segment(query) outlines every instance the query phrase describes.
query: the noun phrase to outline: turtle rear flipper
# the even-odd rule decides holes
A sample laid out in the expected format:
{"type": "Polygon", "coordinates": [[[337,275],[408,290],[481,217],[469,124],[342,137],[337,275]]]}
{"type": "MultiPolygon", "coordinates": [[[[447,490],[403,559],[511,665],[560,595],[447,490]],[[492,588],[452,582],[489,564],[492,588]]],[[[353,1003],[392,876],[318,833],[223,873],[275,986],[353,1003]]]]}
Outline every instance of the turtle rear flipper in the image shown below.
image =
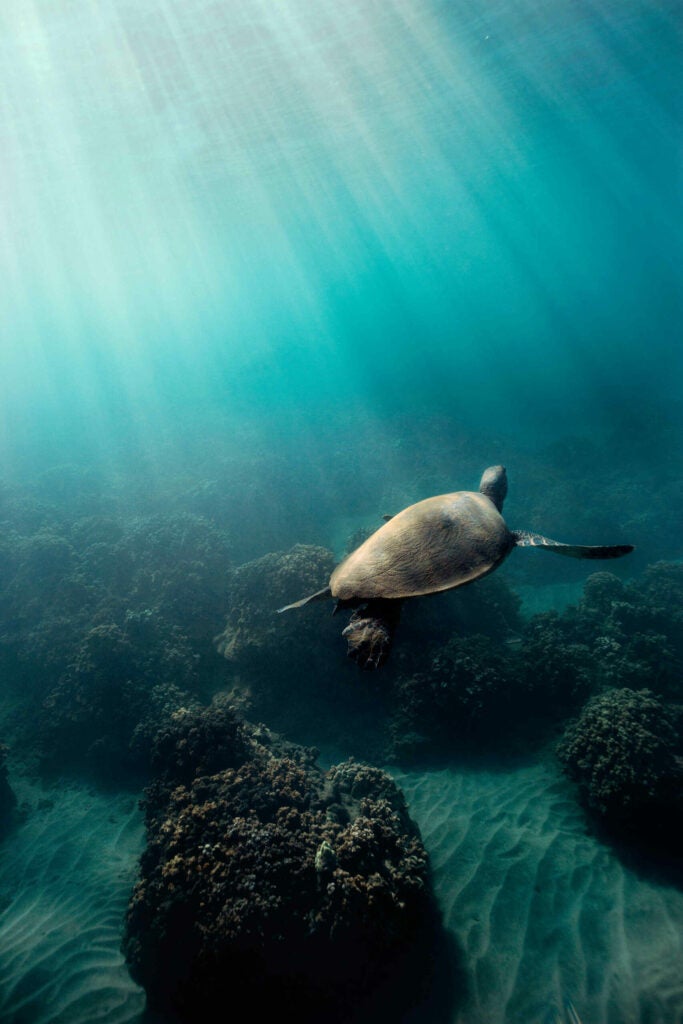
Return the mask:
{"type": "Polygon", "coordinates": [[[573,545],[555,541],[539,534],[525,531],[511,531],[516,546],[533,546],[540,547],[557,554],[580,559],[612,559],[621,557],[633,551],[634,545],[601,545],[597,546],[573,545]]]}
{"type": "Polygon", "coordinates": [[[311,603],[329,598],[331,595],[331,591],[329,586],[328,586],[313,594],[303,598],[295,602],[277,609],[277,614],[290,610],[299,608],[311,603]]]}
{"type": "Polygon", "coordinates": [[[342,633],[347,641],[348,647],[347,653],[362,669],[369,670],[377,669],[387,660],[393,641],[394,633],[399,620],[401,600],[374,600],[369,602],[361,609],[357,609],[352,615],[349,623],[342,633]]]}

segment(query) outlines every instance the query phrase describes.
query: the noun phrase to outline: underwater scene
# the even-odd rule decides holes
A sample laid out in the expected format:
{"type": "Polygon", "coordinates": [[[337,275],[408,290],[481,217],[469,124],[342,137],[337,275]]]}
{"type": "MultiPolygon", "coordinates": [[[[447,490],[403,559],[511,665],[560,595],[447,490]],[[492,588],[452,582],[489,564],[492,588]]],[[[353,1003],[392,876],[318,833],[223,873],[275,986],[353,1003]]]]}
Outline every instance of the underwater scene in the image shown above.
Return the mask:
{"type": "Polygon", "coordinates": [[[333,1024],[683,1024],[683,25],[679,0],[100,0],[1,0],[0,30],[0,1024],[197,1024],[241,1015],[333,1024]]]}

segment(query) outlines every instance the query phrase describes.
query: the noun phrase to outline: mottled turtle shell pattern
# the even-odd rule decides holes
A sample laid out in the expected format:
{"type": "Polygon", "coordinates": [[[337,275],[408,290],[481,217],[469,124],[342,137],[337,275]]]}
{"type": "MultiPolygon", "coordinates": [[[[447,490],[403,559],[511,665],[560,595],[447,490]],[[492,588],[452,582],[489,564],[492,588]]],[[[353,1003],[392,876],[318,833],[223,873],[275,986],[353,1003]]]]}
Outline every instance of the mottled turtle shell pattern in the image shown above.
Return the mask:
{"type": "Polygon", "coordinates": [[[330,580],[331,595],[343,602],[376,598],[395,599],[406,598],[438,592],[464,585],[493,571],[507,556],[515,545],[514,537],[491,499],[481,493],[459,491],[426,499],[410,506],[393,517],[346,558],[334,571],[330,580]]]}

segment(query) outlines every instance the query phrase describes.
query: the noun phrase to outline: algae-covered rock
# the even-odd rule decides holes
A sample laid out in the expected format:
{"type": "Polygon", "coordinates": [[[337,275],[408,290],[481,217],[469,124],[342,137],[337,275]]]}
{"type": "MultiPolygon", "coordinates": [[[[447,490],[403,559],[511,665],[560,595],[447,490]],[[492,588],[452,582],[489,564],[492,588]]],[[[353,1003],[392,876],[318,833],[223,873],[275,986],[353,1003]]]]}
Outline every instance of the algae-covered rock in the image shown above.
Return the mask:
{"type": "Polygon", "coordinates": [[[111,622],[93,627],[82,638],[75,650],[73,659],[44,699],[37,719],[41,749],[41,759],[45,768],[86,767],[98,774],[115,775],[126,770],[145,767],[154,733],[176,708],[194,700],[189,693],[196,685],[196,663],[190,644],[181,632],[151,613],[147,616],[129,615],[121,626],[111,622]]]}
{"type": "Polygon", "coordinates": [[[516,657],[486,636],[476,634],[463,637],[455,636],[448,643],[437,649],[422,671],[398,677],[394,685],[394,703],[390,726],[390,755],[393,760],[408,761],[416,758],[452,755],[466,740],[479,739],[492,729],[500,738],[502,722],[509,723],[511,709],[520,699],[520,681],[516,657]]]}
{"type": "Polygon", "coordinates": [[[330,575],[334,566],[334,556],[327,549],[311,545],[297,544],[288,551],[270,553],[234,569],[228,578],[228,596],[229,604],[225,628],[215,640],[219,651],[231,663],[257,667],[276,653],[286,661],[289,648],[296,657],[309,649],[311,656],[315,655],[315,638],[319,646],[320,624],[318,616],[295,618],[277,615],[275,611],[300,590],[317,589],[330,575]]]}
{"type": "Polygon", "coordinates": [[[590,807],[611,823],[637,830],[646,824],[657,829],[664,828],[683,808],[683,752],[678,714],[647,690],[624,689],[609,689],[589,701],[576,721],[568,727],[558,747],[558,755],[570,776],[577,780],[590,807]]]}
{"type": "Polygon", "coordinates": [[[155,747],[156,780],[148,790],[145,804],[148,842],[128,911],[124,948],[133,977],[146,988],[150,1005],[174,1010],[184,1020],[209,1019],[214,1006],[248,1004],[252,1015],[277,1012],[286,1000],[289,1011],[299,1020],[343,1020],[402,957],[419,951],[433,927],[427,856],[400,792],[385,772],[350,761],[324,772],[315,766],[315,751],[280,742],[272,733],[239,721],[227,706],[219,712],[219,730],[210,721],[215,709],[189,714],[178,713],[155,747]]]}

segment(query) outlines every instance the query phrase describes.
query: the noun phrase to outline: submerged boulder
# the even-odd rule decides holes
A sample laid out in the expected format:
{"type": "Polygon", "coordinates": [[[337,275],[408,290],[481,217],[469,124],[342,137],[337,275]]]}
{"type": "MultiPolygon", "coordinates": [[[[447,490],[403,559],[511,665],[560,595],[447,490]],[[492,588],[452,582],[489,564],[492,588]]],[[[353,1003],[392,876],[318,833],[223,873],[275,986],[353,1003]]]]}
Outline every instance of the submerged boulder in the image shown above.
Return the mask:
{"type": "Polygon", "coordinates": [[[399,676],[394,685],[394,701],[390,724],[390,741],[388,755],[393,760],[408,762],[412,760],[448,756],[468,743],[479,744],[493,734],[498,749],[503,725],[508,730],[515,709],[524,697],[516,658],[509,655],[505,647],[482,635],[470,636],[455,636],[435,652],[422,671],[399,676]]]}
{"type": "Polygon", "coordinates": [[[280,664],[295,661],[303,656],[314,657],[320,648],[320,616],[293,618],[275,615],[276,610],[299,593],[324,586],[334,567],[334,556],[327,549],[311,545],[297,544],[288,551],[270,553],[236,568],[231,572],[228,582],[229,606],[225,628],[216,638],[216,645],[220,653],[231,663],[241,669],[250,668],[255,671],[271,669],[273,656],[277,655],[280,664]]]}
{"type": "Polygon", "coordinates": [[[640,831],[644,838],[655,838],[653,831],[665,837],[673,817],[677,822],[683,807],[683,752],[678,714],[649,691],[624,688],[607,690],[589,701],[576,721],[569,725],[558,747],[558,755],[569,775],[577,781],[589,806],[610,824],[629,831],[640,831]]]}
{"type": "Polygon", "coordinates": [[[191,646],[180,632],[151,613],[146,616],[131,614],[126,617],[123,628],[114,623],[97,625],[83,635],[67,668],[45,698],[37,718],[41,762],[44,770],[83,769],[111,778],[126,772],[144,770],[149,758],[149,748],[155,732],[175,708],[196,700],[190,693],[196,685],[196,663],[191,646]]]}
{"type": "Polygon", "coordinates": [[[123,948],[133,977],[146,989],[150,1006],[173,1010],[186,1020],[210,1019],[212,1008],[248,1002],[251,1016],[280,1011],[284,1001],[298,1020],[348,1020],[350,1011],[409,955],[420,956],[433,945],[434,921],[426,852],[400,792],[385,772],[350,760],[323,773],[315,764],[315,751],[282,742],[266,729],[242,723],[226,705],[195,712],[178,713],[155,747],[156,778],[147,791],[145,805],[148,843],[128,910],[123,948]],[[221,729],[211,723],[217,713],[221,729]]]}
{"type": "Polygon", "coordinates": [[[660,562],[648,567],[640,577],[626,583],[607,572],[596,572],[586,580],[583,595],[576,609],[567,618],[569,628],[590,647],[591,672],[597,684],[603,687],[647,688],[665,699],[680,701],[683,696],[683,613],[680,608],[683,597],[683,564],[660,562]]]}

